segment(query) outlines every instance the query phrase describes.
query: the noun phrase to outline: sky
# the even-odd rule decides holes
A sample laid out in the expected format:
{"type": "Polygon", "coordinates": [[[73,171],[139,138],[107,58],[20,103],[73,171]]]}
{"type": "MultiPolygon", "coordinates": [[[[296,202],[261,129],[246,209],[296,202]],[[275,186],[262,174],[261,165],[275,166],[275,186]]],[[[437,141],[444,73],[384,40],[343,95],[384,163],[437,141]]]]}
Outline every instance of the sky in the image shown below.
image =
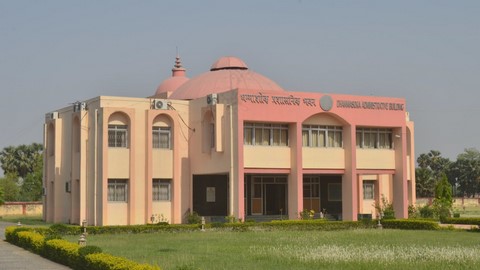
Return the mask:
{"type": "Polygon", "coordinates": [[[170,77],[177,49],[190,78],[207,71],[215,60],[223,56],[235,56],[244,60],[250,69],[272,79],[285,89],[295,91],[396,97],[405,98],[411,121],[415,121],[415,140],[416,156],[431,150],[439,150],[443,156],[453,160],[466,148],[480,148],[480,1],[410,1],[272,0],[212,1],[132,1],[0,0],[0,150],[7,146],[42,142],[45,113],[101,95],[139,97],[151,96],[162,81],[170,77]]]}

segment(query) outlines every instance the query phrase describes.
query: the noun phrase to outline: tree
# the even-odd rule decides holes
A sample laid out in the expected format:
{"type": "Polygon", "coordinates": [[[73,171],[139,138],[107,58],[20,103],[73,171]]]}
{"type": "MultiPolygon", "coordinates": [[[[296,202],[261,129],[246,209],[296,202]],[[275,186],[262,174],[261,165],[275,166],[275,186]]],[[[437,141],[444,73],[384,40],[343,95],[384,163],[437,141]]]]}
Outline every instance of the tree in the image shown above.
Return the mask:
{"type": "Polygon", "coordinates": [[[432,171],[426,168],[416,168],[416,192],[417,196],[422,197],[433,197],[434,193],[435,181],[432,174],[432,171]]]}
{"type": "Polygon", "coordinates": [[[17,178],[19,178],[14,174],[7,174],[5,177],[0,179],[0,187],[3,191],[3,200],[6,201],[17,201],[19,197],[19,186],[17,182],[17,178]]]}
{"type": "Polygon", "coordinates": [[[5,147],[0,153],[0,165],[4,172],[6,177],[1,180],[0,184],[3,188],[4,196],[4,201],[35,201],[41,199],[42,189],[43,157],[43,145],[36,143],[28,145],[20,145],[16,147],[12,146],[5,147]]]}
{"type": "Polygon", "coordinates": [[[452,209],[453,204],[452,193],[452,187],[448,181],[446,174],[442,174],[440,179],[437,184],[435,188],[435,198],[433,202],[434,209],[436,210],[437,215],[441,218],[450,217],[450,213],[452,209]]]}
{"type": "Polygon", "coordinates": [[[441,178],[443,174],[448,174],[451,162],[448,158],[442,157],[440,151],[432,150],[426,154],[421,154],[417,159],[418,168],[416,170],[416,189],[418,196],[426,197],[430,197],[434,195],[435,187],[441,178]]]}
{"type": "Polygon", "coordinates": [[[4,148],[0,153],[0,159],[1,167],[5,174],[14,173],[23,180],[29,173],[33,173],[38,166],[38,159],[42,156],[43,148],[42,144],[33,143],[29,145],[20,145],[16,147],[10,146],[4,148]]]}
{"type": "Polygon", "coordinates": [[[20,201],[37,201],[41,200],[42,196],[42,175],[43,177],[42,169],[43,161],[41,156],[37,156],[37,162],[36,167],[33,173],[29,173],[23,180],[20,190],[20,201]]]}
{"type": "Polygon", "coordinates": [[[4,204],[4,194],[3,187],[0,186],[0,206],[4,204]]]}
{"type": "Polygon", "coordinates": [[[465,149],[464,153],[459,154],[456,161],[451,165],[450,173],[450,177],[453,181],[459,193],[463,195],[468,197],[472,197],[479,191],[480,187],[480,153],[477,149],[473,148],[468,148],[470,149],[465,149]]]}

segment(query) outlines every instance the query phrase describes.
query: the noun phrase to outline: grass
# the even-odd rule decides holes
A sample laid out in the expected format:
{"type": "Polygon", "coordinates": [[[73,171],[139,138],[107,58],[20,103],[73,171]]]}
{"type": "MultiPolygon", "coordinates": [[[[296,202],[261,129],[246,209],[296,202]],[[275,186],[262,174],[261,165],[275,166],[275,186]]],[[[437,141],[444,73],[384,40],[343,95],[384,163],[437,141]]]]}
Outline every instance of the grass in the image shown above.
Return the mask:
{"type": "Polygon", "coordinates": [[[454,213],[460,213],[460,216],[463,217],[480,217],[480,206],[474,205],[470,205],[463,207],[454,205],[453,210],[454,213]]]}
{"type": "MultiPolygon", "coordinates": [[[[91,235],[87,237],[87,244],[100,246],[105,252],[137,261],[158,265],[166,270],[223,269],[387,269],[480,269],[480,251],[479,234],[461,231],[411,231],[389,230],[349,230],[347,231],[312,231],[308,232],[292,231],[262,231],[234,232],[216,231],[181,233],[102,235],[91,235]]],[[[71,237],[70,241],[77,242],[77,237],[71,237]]]]}
{"type": "Polygon", "coordinates": [[[47,223],[42,220],[42,215],[34,215],[30,216],[22,215],[6,215],[8,216],[4,216],[0,217],[0,221],[14,223],[21,222],[21,224],[26,225],[33,225],[37,226],[44,225],[51,225],[51,223],[47,223]]]}

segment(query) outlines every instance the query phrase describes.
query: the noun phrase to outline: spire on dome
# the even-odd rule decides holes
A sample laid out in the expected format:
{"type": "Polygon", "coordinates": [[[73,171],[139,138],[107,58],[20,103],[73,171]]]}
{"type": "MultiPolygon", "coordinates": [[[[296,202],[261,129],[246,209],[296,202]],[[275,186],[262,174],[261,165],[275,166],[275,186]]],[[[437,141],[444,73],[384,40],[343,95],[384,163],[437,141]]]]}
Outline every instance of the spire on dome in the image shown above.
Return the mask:
{"type": "Polygon", "coordinates": [[[177,46],[177,51],[175,63],[174,67],[172,70],[172,77],[181,76],[185,76],[186,72],[186,69],[182,67],[182,65],[180,57],[178,52],[178,48],[177,46]]]}

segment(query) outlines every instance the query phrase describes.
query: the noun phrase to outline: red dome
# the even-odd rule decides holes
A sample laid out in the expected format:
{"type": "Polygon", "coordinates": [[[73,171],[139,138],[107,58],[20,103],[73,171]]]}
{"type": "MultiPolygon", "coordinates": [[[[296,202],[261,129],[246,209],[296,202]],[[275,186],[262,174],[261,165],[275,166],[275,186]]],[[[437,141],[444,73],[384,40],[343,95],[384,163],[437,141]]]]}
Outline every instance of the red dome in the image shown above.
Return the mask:
{"type": "Polygon", "coordinates": [[[181,76],[177,76],[175,77],[171,77],[162,82],[158,87],[156,91],[155,96],[156,96],[162,93],[168,92],[172,92],[174,91],[182,85],[189,80],[189,78],[181,76]]]}
{"type": "Polygon", "coordinates": [[[281,92],[286,91],[273,81],[262,75],[249,70],[246,64],[241,59],[234,57],[222,57],[213,64],[210,71],[193,78],[186,82],[173,92],[170,98],[175,99],[183,99],[187,100],[194,99],[205,96],[209,94],[225,92],[234,89],[241,88],[262,91],[276,91],[281,92]]]}
{"type": "Polygon", "coordinates": [[[177,54],[174,67],[172,70],[172,77],[169,78],[164,81],[158,86],[154,96],[157,96],[163,93],[172,92],[189,80],[190,79],[186,77],[186,69],[182,67],[181,61],[179,56],[177,54]]]}

